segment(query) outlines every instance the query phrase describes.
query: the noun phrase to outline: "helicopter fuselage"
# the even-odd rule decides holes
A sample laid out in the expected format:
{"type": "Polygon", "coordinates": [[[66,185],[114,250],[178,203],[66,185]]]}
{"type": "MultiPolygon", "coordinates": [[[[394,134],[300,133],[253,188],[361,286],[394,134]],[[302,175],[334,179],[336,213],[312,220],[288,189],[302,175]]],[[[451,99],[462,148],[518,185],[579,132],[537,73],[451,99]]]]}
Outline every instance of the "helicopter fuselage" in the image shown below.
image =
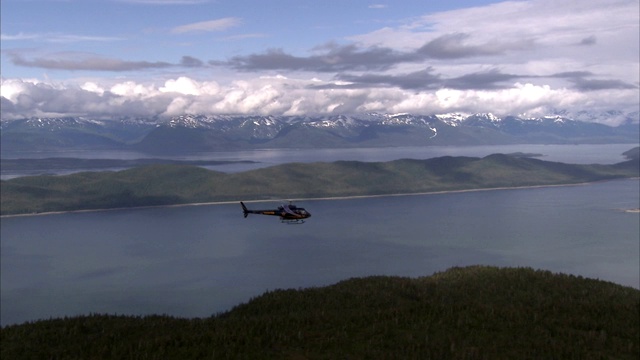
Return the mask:
{"type": "Polygon", "coordinates": [[[256,210],[249,210],[242,201],[241,204],[243,210],[243,214],[245,218],[250,214],[254,214],[274,216],[278,216],[284,222],[304,222],[304,219],[309,218],[311,214],[303,208],[292,204],[280,206],[276,209],[256,210]]]}

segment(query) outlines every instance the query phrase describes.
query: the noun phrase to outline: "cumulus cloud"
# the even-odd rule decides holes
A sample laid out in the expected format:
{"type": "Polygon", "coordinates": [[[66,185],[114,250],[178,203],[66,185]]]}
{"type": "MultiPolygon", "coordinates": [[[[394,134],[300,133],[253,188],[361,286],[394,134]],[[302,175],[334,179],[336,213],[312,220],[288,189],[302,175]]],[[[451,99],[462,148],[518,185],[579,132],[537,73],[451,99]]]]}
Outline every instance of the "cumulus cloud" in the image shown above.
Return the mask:
{"type": "Polygon", "coordinates": [[[160,92],[171,93],[176,93],[184,95],[193,95],[197,96],[202,95],[214,95],[220,92],[220,86],[215,81],[199,82],[187,77],[180,77],[177,79],[170,79],[166,81],[164,85],[158,89],[160,92]]]}
{"type": "MultiPolygon", "coordinates": [[[[214,81],[200,81],[186,77],[169,79],[160,84],[123,81],[104,87],[92,82],[85,82],[81,85],[52,83],[14,79],[2,79],[1,91],[2,99],[2,119],[61,114],[86,115],[99,117],[120,116],[174,116],[186,113],[205,114],[237,114],[294,115],[340,113],[355,113],[371,111],[386,112],[408,112],[424,114],[452,112],[491,112],[499,114],[540,113],[557,108],[579,110],[586,104],[593,108],[610,109],[612,104],[632,106],[637,103],[637,89],[623,89],[613,96],[606,90],[594,90],[586,92],[568,88],[555,89],[547,85],[537,85],[517,82],[499,89],[485,90],[442,88],[432,91],[416,91],[391,86],[369,89],[344,86],[323,86],[331,83],[315,79],[297,79],[279,76],[235,81],[229,84],[222,85],[214,81]]],[[[422,75],[428,80],[443,81],[426,69],[422,75]]]]}

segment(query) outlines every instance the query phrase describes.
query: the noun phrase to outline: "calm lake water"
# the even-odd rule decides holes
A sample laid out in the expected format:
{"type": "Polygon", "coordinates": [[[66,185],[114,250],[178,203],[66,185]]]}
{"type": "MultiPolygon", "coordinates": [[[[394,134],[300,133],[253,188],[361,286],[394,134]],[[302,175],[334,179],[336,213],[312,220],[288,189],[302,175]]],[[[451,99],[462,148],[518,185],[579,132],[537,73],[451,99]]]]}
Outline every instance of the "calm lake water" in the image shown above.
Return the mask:
{"type": "MultiPolygon", "coordinates": [[[[427,276],[454,266],[477,264],[505,266],[527,266],[606,280],[629,286],[640,287],[640,214],[620,210],[640,207],[640,180],[630,179],[575,186],[336,200],[298,201],[314,215],[304,225],[284,225],[276,218],[257,215],[244,219],[239,203],[226,204],[1,218],[1,320],[4,325],[45,318],[94,313],[141,315],[157,313],[183,317],[204,317],[227,310],[268,290],[328,285],[348,278],[372,275],[427,276]]],[[[274,203],[248,203],[250,208],[266,208],[274,203]]]]}

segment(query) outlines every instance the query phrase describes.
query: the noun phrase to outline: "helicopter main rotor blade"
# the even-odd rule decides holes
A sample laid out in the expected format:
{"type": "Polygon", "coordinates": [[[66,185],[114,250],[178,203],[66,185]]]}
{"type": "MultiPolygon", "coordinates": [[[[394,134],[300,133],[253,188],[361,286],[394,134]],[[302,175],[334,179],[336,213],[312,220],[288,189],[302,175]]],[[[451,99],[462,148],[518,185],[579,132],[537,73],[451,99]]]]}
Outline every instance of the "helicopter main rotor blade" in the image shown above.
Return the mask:
{"type": "Polygon", "coordinates": [[[294,212],[290,209],[289,205],[284,205],[283,208],[285,212],[291,215],[295,216],[299,216],[300,215],[294,212]]]}

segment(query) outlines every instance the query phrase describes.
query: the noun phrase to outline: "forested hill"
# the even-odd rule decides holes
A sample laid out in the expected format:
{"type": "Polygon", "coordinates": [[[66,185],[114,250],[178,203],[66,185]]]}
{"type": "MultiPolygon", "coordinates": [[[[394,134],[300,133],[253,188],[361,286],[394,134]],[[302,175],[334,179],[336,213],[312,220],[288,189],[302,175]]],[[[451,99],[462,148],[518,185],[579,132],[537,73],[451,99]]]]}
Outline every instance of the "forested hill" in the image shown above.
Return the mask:
{"type": "Polygon", "coordinates": [[[453,269],[422,278],[407,278],[382,276],[350,279],[327,287],[296,290],[277,290],[266,293],[225,313],[203,319],[182,319],[165,316],[139,316],[91,315],[60,319],[51,319],[4,327],[0,331],[2,359],[311,359],[637,359],[640,352],[640,291],[607,282],[525,268],[504,268],[473,266],[453,269]]]}
{"type": "Polygon", "coordinates": [[[472,189],[567,184],[640,176],[639,161],[635,159],[613,165],[579,165],[544,161],[537,159],[498,154],[481,158],[448,156],[424,160],[405,159],[386,162],[369,162],[341,161],[330,163],[294,163],[238,173],[228,174],[185,165],[160,165],[144,166],[116,172],[88,172],[62,176],[44,176],[24,177],[1,181],[1,215],[94,209],[102,209],[243,200],[290,199],[418,193],[472,189]]]}

